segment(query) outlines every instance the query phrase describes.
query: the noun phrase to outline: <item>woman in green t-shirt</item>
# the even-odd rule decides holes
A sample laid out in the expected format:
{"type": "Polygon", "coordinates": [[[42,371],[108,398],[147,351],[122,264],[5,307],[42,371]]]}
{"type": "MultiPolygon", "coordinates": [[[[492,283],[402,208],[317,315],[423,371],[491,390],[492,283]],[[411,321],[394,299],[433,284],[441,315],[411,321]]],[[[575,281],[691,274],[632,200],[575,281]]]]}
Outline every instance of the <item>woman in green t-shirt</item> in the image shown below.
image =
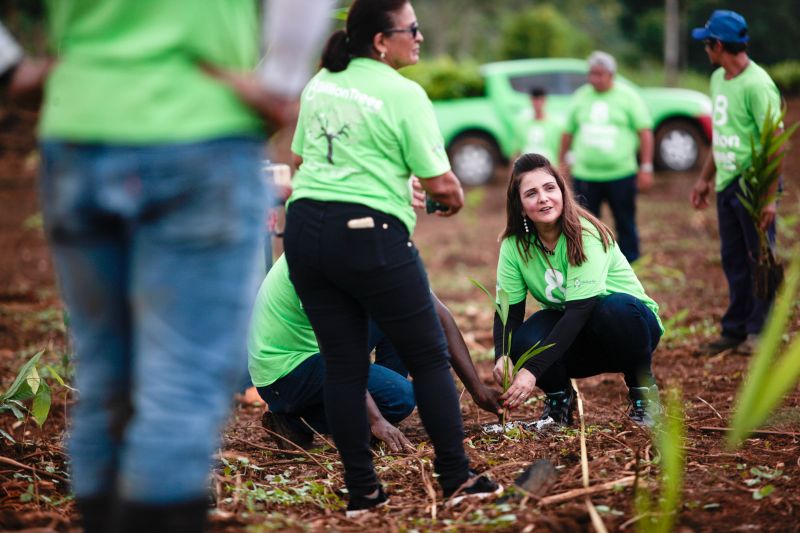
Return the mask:
{"type": "Polygon", "coordinates": [[[645,294],[641,284],[617,245],[610,229],[575,202],[571,190],[546,158],[537,154],[524,154],[515,161],[507,193],[507,223],[503,234],[497,272],[497,287],[508,292],[510,305],[505,331],[499,317],[495,317],[494,333],[496,353],[495,377],[500,384],[509,355],[504,342],[512,332],[510,359],[515,362],[527,350],[538,342],[550,347],[524,364],[501,399],[509,409],[519,407],[538,385],[546,394],[546,403],[542,418],[530,425],[538,430],[570,424],[575,396],[569,380],[609,372],[623,373],[631,401],[630,417],[635,423],[653,425],[650,413],[658,406],[657,391],[651,369],[651,357],[663,331],[657,312],[658,305],[645,294]],[[542,309],[523,322],[526,295],[530,292],[542,309]]]}
{"type": "Polygon", "coordinates": [[[365,397],[369,365],[367,345],[368,317],[372,318],[394,346],[412,376],[420,417],[437,452],[434,463],[445,497],[465,494],[488,495],[499,488],[486,477],[472,474],[463,446],[464,435],[458,397],[447,358],[447,343],[433,305],[424,267],[410,238],[415,222],[407,180],[413,172],[431,197],[445,206],[444,215],[455,214],[463,204],[463,191],[450,168],[429,98],[420,86],[396,72],[398,68],[417,63],[422,36],[411,4],[404,0],[355,0],[349,10],[345,29],[332,34],[322,55],[322,69],[304,89],[292,149],[300,163],[287,209],[285,253],[291,279],[315,333],[325,362],[324,404],[329,427],[343,462],[349,498],[347,513],[350,517],[388,501],[375,473],[368,441],[369,433],[365,397]]]}

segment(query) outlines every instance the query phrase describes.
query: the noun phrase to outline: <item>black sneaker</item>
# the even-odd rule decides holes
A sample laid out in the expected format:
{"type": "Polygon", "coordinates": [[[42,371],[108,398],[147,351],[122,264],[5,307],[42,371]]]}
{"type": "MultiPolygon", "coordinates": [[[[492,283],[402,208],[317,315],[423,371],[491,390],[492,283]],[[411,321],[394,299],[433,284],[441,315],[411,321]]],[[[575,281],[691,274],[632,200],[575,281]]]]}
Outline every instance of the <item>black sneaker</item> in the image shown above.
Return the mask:
{"type": "Polygon", "coordinates": [[[662,407],[659,398],[658,388],[655,384],[650,387],[633,387],[629,388],[630,409],[628,415],[631,420],[637,425],[649,428],[655,427],[657,423],[656,419],[662,412],[662,407]]]}
{"type": "Polygon", "coordinates": [[[470,470],[469,479],[461,486],[451,489],[444,489],[443,491],[446,507],[452,507],[457,505],[466,499],[484,499],[502,494],[504,488],[485,475],[480,475],[470,470]]]}
{"type": "Polygon", "coordinates": [[[271,432],[270,435],[278,448],[282,450],[292,450],[296,451],[297,447],[290,444],[293,443],[302,448],[307,450],[313,447],[313,434],[298,430],[291,422],[285,414],[267,411],[262,416],[262,426],[271,432]]]}
{"type": "Polygon", "coordinates": [[[714,355],[727,350],[736,348],[746,340],[744,338],[740,338],[721,335],[718,339],[705,343],[699,346],[695,353],[698,355],[714,355]]]}
{"type": "Polygon", "coordinates": [[[545,406],[542,414],[539,420],[526,425],[526,429],[539,431],[542,432],[555,430],[562,427],[572,425],[573,421],[573,415],[575,404],[575,390],[570,386],[567,390],[550,393],[546,393],[545,406]]]}
{"type": "Polygon", "coordinates": [[[382,486],[378,487],[376,496],[371,497],[365,496],[351,496],[347,506],[346,515],[347,518],[354,518],[385,505],[388,503],[389,499],[382,486]]]}

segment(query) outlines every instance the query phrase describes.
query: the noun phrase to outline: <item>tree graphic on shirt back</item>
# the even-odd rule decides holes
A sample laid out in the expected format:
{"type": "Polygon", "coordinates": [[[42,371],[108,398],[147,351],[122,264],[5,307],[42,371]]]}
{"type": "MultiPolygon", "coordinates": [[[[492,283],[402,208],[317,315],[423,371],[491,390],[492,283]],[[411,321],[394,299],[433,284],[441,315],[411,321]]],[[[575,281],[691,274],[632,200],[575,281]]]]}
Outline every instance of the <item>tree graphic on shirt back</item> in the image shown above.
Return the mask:
{"type": "Polygon", "coordinates": [[[327,142],[327,160],[332,165],[334,164],[333,155],[333,141],[339,137],[348,137],[348,130],[351,128],[346,124],[340,127],[338,131],[334,132],[330,129],[328,120],[323,113],[316,113],[315,117],[319,123],[321,132],[317,136],[316,138],[324,137],[327,142]]]}

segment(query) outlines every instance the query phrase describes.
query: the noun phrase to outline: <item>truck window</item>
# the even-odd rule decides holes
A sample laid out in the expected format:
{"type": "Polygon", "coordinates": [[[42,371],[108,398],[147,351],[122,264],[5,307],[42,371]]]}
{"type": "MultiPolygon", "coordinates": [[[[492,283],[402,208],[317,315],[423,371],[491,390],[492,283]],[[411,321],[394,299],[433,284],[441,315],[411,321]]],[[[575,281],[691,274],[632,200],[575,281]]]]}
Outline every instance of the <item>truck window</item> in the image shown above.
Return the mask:
{"type": "Polygon", "coordinates": [[[513,89],[518,92],[528,94],[533,87],[540,87],[546,90],[549,95],[570,95],[579,87],[587,82],[586,73],[576,72],[551,72],[545,73],[529,74],[525,75],[511,76],[509,80],[513,89]]]}

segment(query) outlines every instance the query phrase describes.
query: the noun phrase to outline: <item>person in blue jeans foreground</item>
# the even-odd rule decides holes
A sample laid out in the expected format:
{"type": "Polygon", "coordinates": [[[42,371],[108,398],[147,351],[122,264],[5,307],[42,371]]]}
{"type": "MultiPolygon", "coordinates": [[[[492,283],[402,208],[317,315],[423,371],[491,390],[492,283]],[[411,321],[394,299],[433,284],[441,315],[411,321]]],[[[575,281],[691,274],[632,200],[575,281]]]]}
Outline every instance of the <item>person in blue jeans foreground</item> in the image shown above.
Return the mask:
{"type": "Polygon", "coordinates": [[[541,430],[571,424],[575,393],[569,380],[610,372],[623,373],[631,401],[630,419],[639,424],[652,425],[651,409],[658,409],[657,390],[651,368],[651,358],[663,331],[658,314],[658,305],[648,296],[615,241],[611,230],[578,204],[558,171],[540,154],[525,154],[515,160],[507,192],[507,223],[503,234],[497,270],[497,287],[508,292],[510,305],[506,330],[496,314],[494,328],[496,354],[495,379],[502,383],[503,368],[537,343],[550,347],[526,362],[502,397],[505,406],[512,409],[521,406],[537,386],[546,393],[546,405],[541,418],[532,425],[541,430]],[[526,296],[529,292],[542,309],[524,321],[526,296]],[[504,345],[510,331],[513,335],[510,350],[504,345]]]}
{"type": "MultiPolygon", "coordinates": [[[[78,400],[72,412],[69,445],[72,491],[86,532],[202,531],[209,504],[209,469],[244,360],[247,322],[256,290],[262,254],[261,226],[267,201],[260,173],[263,147],[263,120],[240,100],[235,90],[204,73],[202,65],[214,65],[232,72],[249,72],[259,58],[256,3],[197,0],[154,2],[56,0],[49,2],[50,41],[59,58],[48,79],[40,128],[42,162],[41,199],[44,220],[75,345],[78,400]]],[[[310,34],[304,24],[301,39],[310,34]]]]}
{"type": "MultiPolygon", "coordinates": [[[[249,369],[252,381],[269,407],[262,420],[265,427],[271,431],[278,447],[288,449],[295,448],[288,441],[303,447],[310,447],[315,433],[330,433],[324,411],[323,386],[325,367],[313,330],[290,279],[285,257],[281,256],[275,263],[263,282],[256,298],[248,336],[249,369]]],[[[375,323],[370,322],[368,350],[376,349],[375,364],[370,366],[366,394],[370,429],[373,436],[387,443],[392,451],[400,451],[409,442],[394,425],[409,416],[415,407],[413,384],[407,380],[408,372],[397,353],[375,323]]],[[[478,377],[465,343],[451,314],[435,295],[431,295],[447,338],[453,367],[478,406],[496,415],[500,412],[499,392],[484,385],[478,377]]]]}

